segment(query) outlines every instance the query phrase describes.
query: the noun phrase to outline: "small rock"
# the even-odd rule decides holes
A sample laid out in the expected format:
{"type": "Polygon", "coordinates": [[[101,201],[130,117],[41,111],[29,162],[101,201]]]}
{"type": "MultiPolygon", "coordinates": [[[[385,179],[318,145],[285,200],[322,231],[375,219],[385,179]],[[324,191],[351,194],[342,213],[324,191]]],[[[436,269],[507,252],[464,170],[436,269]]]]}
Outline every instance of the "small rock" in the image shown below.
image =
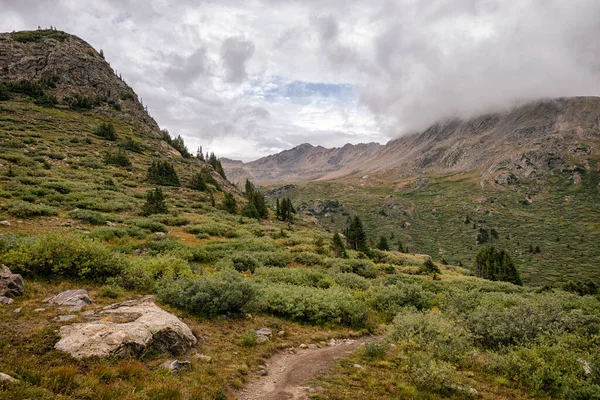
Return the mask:
{"type": "Polygon", "coordinates": [[[56,295],[45,299],[44,301],[52,304],[59,305],[65,307],[59,307],[59,311],[67,311],[76,312],[81,311],[82,308],[92,303],[92,302],[87,291],[83,289],[77,290],[68,290],[60,293],[56,295]]]}
{"type": "Polygon", "coordinates": [[[248,313],[246,313],[245,316],[246,319],[251,319],[253,318],[252,314],[248,313]]]}
{"type": "Polygon", "coordinates": [[[397,345],[393,343],[390,343],[390,347],[393,348],[397,347],[397,345]]]}
{"type": "Polygon", "coordinates": [[[163,232],[157,232],[156,231],[155,236],[158,239],[162,239],[166,238],[167,234],[163,232]]]}
{"type": "Polygon", "coordinates": [[[335,339],[330,339],[328,343],[326,344],[329,346],[335,346],[337,343],[335,339]]]}
{"type": "Polygon", "coordinates": [[[193,357],[199,360],[201,360],[205,362],[210,362],[212,359],[212,357],[202,354],[195,354],[193,357]]]}
{"type": "Polygon", "coordinates": [[[8,305],[9,304],[13,303],[14,301],[13,299],[5,296],[0,296],[0,303],[8,305]]]}
{"type": "Polygon", "coordinates": [[[18,382],[18,380],[9,375],[0,372],[0,382],[18,382]]]}
{"type": "Polygon", "coordinates": [[[0,266],[0,296],[4,296],[12,298],[14,297],[23,295],[24,291],[24,283],[21,274],[13,274],[9,268],[4,265],[0,266]]]}
{"type": "Polygon", "coordinates": [[[46,310],[45,308],[37,308],[32,311],[36,312],[42,312],[46,310]]]}
{"type": "Polygon", "coordinates": [[[4,220],[0,221],[0,226],[11,226],[11,223],[7,220],[4,220]]]}
{"type": "Polygon", "coordinates": [[[257,371],[256,370],[256,375],[261,376],[266,376],[268,374],[266,370],[262,369],[257,371]]]}
{"type": "Polygon", "coordinates": [[[22,309],[22,307],[20,307],[16,309],[12,312],[16,313],[20,313],[22,309]]]}
{"type": "Polygon", "coordinates": [[[279,331],[277,335],[280,337],[281,337],[285,336],[286,332],[282,330],[280,331],[279,331]]]}
{"type": "Polygon", "coordinates": [[[191,364],[189,361],[188,361],[169,360],[161,364],[160,366],[164,368],[169,370],[172,375],[174,375],[178,374],[181,369],[191,364]]]}
{"type": "Polygon", "coordinates": [[[306,349],[309,347],[305,344],[300,344],[298,347],[302,349],[306,349]]]}
{"type": "Polygon", "coordinates": [[[266,336],[272,336],[272,332],[271,329],[266,328],[262,328],[260,329],[255,331],[256,335],[261,336],[259,335],[266,336]]]}
{"type": "Polygon", "coordinates": [[[308,347],[308,349],[315,350],[318,348],[317,345],[313,344],[309,344],[308,347]]]}
{"type": "Polygon", "coordinates": [[[257,335],[257,339],[256,339],[258,344],[262,344],[268,342],[270,337],[262,335],[257,335]]]}
{"type": "Polygon", "coordinates": [[[117,225],[117,224],[111,221],[106,221],[106,225],[109,227],[116,227],[117,225]]]}
{"type": "Polygon", "coordinates": [[[266,366],[264,365],[258,365],[258,368],[264,370],[266,370],[266,366]]]}
{"type": "Polygon", "coordinates": [[[353,367],[354,368],[359,369],[363,369],[363,368],[362,366],[358,364],[354,364],[353,367]]]}
{"type": "Polygon", "coordinates": [[[73,319],[77,317],[76,315],[71,314],[69,315],[61,315],[54,318],[53,320],[59,322],[65,322],[73,319]]]}

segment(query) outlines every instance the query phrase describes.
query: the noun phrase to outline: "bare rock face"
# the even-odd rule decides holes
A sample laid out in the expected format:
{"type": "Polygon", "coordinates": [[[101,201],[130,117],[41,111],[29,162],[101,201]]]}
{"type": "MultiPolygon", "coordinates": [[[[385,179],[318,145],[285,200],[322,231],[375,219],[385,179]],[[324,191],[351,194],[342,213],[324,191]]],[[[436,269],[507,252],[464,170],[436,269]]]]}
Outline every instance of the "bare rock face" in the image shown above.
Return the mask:
{"type": "Polygon", "coordinates": [[[150,350],[155,350],[172,353],[176,355],[184,353],[188,348],[197,342],[189,327],[178,318],[155,305],[152,296],[147,296],[141,299],[118,303],[105,307],[101,310],[86,316],[94,321],[86,323],[78,323],[61,327],[59,331],[60,341],[54,346],[58,350],[65,351],[75,358],[80,359],[92,357],[102,357],[132,355],[136,356],[150,350]]]}
{"type": "Polygon", "coordinates": [[[45,299],[44,301],[49,303],[61,306],[63,306],[58,309],[65,311],[81,311],[82,308],[92,303],[92,302],[87,291],[83,289],[76,290],[68,290],[60,293],[56,295],[45,299]]]}
{"type": "Polygon", "coordinates": [[[21,275],[12,273],[9,268],[4,265],[0,266],[0,296],[3,296],[11,298],[23,295],[24,291],[24,283],[21,275]]]}

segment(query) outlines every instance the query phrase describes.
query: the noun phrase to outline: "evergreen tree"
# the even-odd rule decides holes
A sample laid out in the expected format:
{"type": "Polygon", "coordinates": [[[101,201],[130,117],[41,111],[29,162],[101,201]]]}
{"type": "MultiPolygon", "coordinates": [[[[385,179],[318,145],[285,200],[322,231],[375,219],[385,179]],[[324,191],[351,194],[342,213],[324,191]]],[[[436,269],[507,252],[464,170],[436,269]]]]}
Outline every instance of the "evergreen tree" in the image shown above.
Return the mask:
{"type": "Polygon", "coordinates": [[[424,262],[422,266],[421,266],[419,270],[421,273],[430,274],[438,274],[442,273],[438,266],[434,264],[432,260],[428,258],[424,262]]]}
{"type": "Polygon", "coordinates": [[[253,218],[259,219],[268,217],[268,211],[263,194],[255,188],[254,184],[247,178],[245,185],[245,195],[248,200],[249,204],[244,211],[244,215],[253,218]]]}
{"type": "Polygon", "coordinates": [[[277,215],[277,216],[280,220],[289,222],[293,222],[293,216],[296,212],[291,201],[292,200],[288,198],[284,198],[279,205],[279,211],[277,215]]]}
{"type": "Polygon", "coordinates": [[[227,192],[225,192],[224,196],[223,205],[223,209],[232,214],[236,214],[237,212],[237,203],[234,197],[231,193],[227,192]]]}
{"type": "Polygon", "coordinates": [[[168,208],[165,201],[165,197],[161,188],[159,187],[154,189],[147,192],[146,198],[146,202],[142,208],[142,214],[146,216],[154,214],[164,214],[168,212],[168,208]]]}
{"type": "Polygon", "coordinates": [[[402,253],[403,253],[407,252],[402,243],[399,239],[398,242],[398,251],[402,253]]]}
{"type": "Polygon", "coordinates": [[[243,215],[249,218],[260,219],[260,215],[257,209],[253,203],[249,202],[243,211],[243,215]]]}
{"type": "Polygon", "coordinates": [[[201,172],[197,172],[191,178],[189,187],[194,190],[203,191],[207,190],[206,182],[202,173],[201,172]]]}
{"type": "Polygon", "coordinates": [[[521,279],[515,266],[507,252],[503,250],[498,251],[493,247],[489,247],[480,250],[476,257],[473,269],[476,276],[493,281],[507,281],[518,285],[522,285],[521,279]]]}
{"type": "Polygon", "coordinates": [[[333,235],[332,242],[332,246],[333,252],[336,257],[345,258],[347,258],[347,255],[346,248],[342,239],[341,235],[337,232],[333,235]]]}
{"type": "Polygon", "coordinates": [[[280,202],[278,197],[276,200],[276,217],[279,218],[280,218],[281,213],[280,202]]]}
{"type": "Polygon", "coordinates": [[[214,153],[211,153],[209,157],[207,157],[208,162],[215,170],[222,178],[226,179],[225,173],[221,163],[217,158],[214,153]]]}
{"type": "Polygon", "coordinates": [[[388,251],[390,250],[388,242],[386,237],[381,235],[379,241],[377,245],[377,249],[384,251],[388,251]]]}
{"type": "Polygon", "coordinates": [[[180,182],[176,172],[173,166],[166,161],[153,161],[151,165],[148,170],[147,178],[150,183],[166,186],[180,186],[180,182]]]}
{"type": "Polygon", "coordinates": [[[202,161],[206,161],[205,160],[203,152],[202,146],[200,146],[197,150],[196,158],[202,161]]]}
{"type": "Polygon", "coordinates": [[[368,250],[366,233],[365,232],[361,221],[359,217],[355,216],[352,220],[347,230],[347,239],[349,247],[354,250],[365,252],[368,250]]]}

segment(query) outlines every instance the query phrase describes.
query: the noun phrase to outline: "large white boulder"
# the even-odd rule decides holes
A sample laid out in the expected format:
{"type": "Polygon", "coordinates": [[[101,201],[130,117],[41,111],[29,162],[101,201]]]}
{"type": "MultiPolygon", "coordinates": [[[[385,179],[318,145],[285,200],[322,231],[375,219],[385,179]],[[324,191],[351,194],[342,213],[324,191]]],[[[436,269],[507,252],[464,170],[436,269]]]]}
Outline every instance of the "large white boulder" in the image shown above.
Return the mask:
{"type": "Polygon", "coordinates": [[[180,355],[197,342],[189,327],[178,318],[155,305],[152,296],[147,296],[141,299],[128,301],[111,305],[92,313],[86,311],[86,317],[94,320],[87,323],[77,323],[70,325],[62,326],[59,331],[60,341],[54,346],[58,350],[65,351],[75,358],[80,359],[92,357],[104,357],[124,355],[132,355],[136,356],[150,350],[156,350],[180,355]]]}

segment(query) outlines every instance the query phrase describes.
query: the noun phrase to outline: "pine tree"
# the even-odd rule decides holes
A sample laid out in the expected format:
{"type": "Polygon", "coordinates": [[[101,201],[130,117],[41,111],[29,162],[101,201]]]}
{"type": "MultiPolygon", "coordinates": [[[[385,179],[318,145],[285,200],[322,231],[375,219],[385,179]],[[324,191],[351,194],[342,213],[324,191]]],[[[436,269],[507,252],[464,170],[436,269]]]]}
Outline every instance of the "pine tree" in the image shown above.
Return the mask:
{"type": "Polygon", "coordinates": [[[200,172],[196,172],[192,177],[190,181],[189,187],[194,190],[203,191],[207,190],[206,182],[204,178],[204,175],[200,172]]]}
{"type": "Polygon", "coordinates": [[[398,242],[398,251],[402,253],[403,253],[407,252],[402,243],[399,239],[398,242]]]}
{"type": "Polygon", "coordinates": [[[368,250],[366,233],[364,231],[362,223],[359,217],[355,216],[352,220],[348,228],[347,233],[347,238],[348,244],[351,249],[364,252],[368,250]]]}
{"type": "Polygon", "coordinates": [[[222,178],[226,179],[225,173],[221,163],[217,158],[214,153],[211,153],[209,157],[207,157],[208,162],[222,178]]]}
{"type": "Polygon", "coordinates": [[[142,214],[146,216],[154,214],[163,214],[168,212],[168,208],[165,201],[165,197],[160,186],[154,189],[147,192],[146,198],[146,202],[142,208],[142,214]]]}
{"type": "Polygon", "coordinates": [[[480,250],[474,262],[473,271],[476,276],[493,281],[507,281],[518,285],[522,285],[522,282],[515,266],[507,252],[503,250],[498,251],[493,247],[489,247],[480,250]]]}
{"type": "Polygon", "coordinates": [[[176,172],[173,166],[166,161],[153,161],[151,165],[148,170],[147,180],[151,183],[166,186],[180,186],[180,182],[176,172]]]}
{"type": "Polygon", "coordinates": [[[201,146],[197,149],[196,158],[202,161],[206,161],[205,160],[203,152],[202,146],[201,146]]]}
{"type": "Polygon", "coordinates": [[[236,214],[237,212],[237,203],[234,197],[231,193],[227,192],[224,195],[223,205],[223,209],[232,214],[236,214]]]}
{"type": "Polygon", "coordinates": [[[346,248],[340,234],[337,232],[333,235],[332,242],[332,246],[333,252],[336,257],[345,258],[347,258],[347,255],[346,248]]]}
{"type": "Polygon", "coordinates": [[[388,251],[390,250],[388,242],[386,237],[381,235],[379,241],[377,245],[377,249],[384,251],[388,251]]]}

